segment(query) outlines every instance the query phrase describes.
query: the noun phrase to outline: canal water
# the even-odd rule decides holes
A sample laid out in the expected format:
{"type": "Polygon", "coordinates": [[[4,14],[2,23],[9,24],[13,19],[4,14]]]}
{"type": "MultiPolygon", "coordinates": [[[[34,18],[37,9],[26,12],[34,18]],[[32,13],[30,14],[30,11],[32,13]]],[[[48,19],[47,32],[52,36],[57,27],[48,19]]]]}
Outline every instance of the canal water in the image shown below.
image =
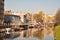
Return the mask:
{"type": "MultiPolygon", "coordinates": [[[[18,37],[14,38],[7,38],[4,40],[41,40],[41,39],[37,37],[33,37],[29,36],[31,37],[26,37],[22,38],[18,37]]],[[[54,40],[54,35],[46,35],[42,37],[42,40],[54,40]]]]}
{"type": "MultiPolygon", "coordinates": [[[[5,40],[41,40],[39,39],[34,37],[24,38],[16,37],[18,38],[12,38],[8,39],[8,38],[5,40]]],[[[54,36],[49,35],[45,35],[47,36],[44,36],[42,40],[54,40],[54,36]]]]}
{"type": "Polygon", "coordinates": [[[45,35],[47,36],[44,36],[42,40],[54,40],[54,36],[49,35],[45,35]]]}
{"type": "Polygon", "coordinates": [[[18,37],[17,38],[9,39],[5,39],[8,40],[39,40],[36,38],[31,38],[33,37],[27,38],[23,38],[23,39],[18,37]]]}
{"type": "MultiPolygon", "coordinates": [[[[54,34],[53,35],[50,34],[50,33],[46,35],[43,35],[43,32],[44,32],[44,34],[45,34],[46,30],[43,31],[41,30],[42,31],[38,30],[39,31],[33,32],[31,29],[29,33],[27,30],[21,32],[21,34],[20,35],[23,36],[24,33],[24,35],[27,34],[27,32],[28,32],[29,36],[26,37],[23,37],[21,38],[20,36],[15,38],[6,38],[5,40],[54,40],[54,34]],[[32,33],[33,35],[32,37],[30,33],[32,33]],[[45,31],[45,32],[44,31],[45,31]],[[33,32],[33,33],[32,32],[33,32]]],[[[52,34],[53,30],[52,31],[50,30],[52,34]]],[[[36,30],[36,29],[35,29],[36,30]]]]}

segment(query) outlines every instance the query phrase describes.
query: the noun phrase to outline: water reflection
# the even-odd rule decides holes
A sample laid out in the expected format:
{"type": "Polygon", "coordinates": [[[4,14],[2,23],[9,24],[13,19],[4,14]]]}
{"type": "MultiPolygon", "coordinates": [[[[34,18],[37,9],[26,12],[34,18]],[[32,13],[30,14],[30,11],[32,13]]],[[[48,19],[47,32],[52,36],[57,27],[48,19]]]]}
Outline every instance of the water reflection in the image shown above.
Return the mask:
{"type": "MultiPolygon", "coordinates": [[[[34,32],[32,31],[32,29],[28,32],[28,30],[22,31],[22,33],[21,35],[23,38],[20,38],[20,36],[15,38],[10,38],[10,39],[7,38],[6,40],[54,40],[54,36],[53,33],[52,33],[53,31],[51,31],[51,29],[50,30],[44,29],[44,30],[38,30],[34,32]],[[28,37],[25,36],[28,34],[28,37]],[[50,31],[49,33],[48,31],[50,31]],[[32,34],[34,35],[32,36],[32,34]],[[22,35],[22,34],[24,34],[22,35]],[[33,32],[33,33],[32,32],[33,32]],[[32,33],[32,34],[31,33],[32,33]],[[46,34],[45,34],[46,33],[46,34]]],[[[35,28],[34,30],[36,30],[35,28]]]]}
{"type": "Polygon", "coordinates": [[[48,35],[47,35],[43,37],[43,40],[54,40],[54,36],[48,35]]]}
{"type": "MultiPolygon", "coordinates": [[[[32,37],[27,38],[23,38],[23,39],[19,37],[15,38],[11,39],[13,38],[7,39],[5,40],[38,40],[38,38],[32,37]]],[[[45,35],[47,36],[44,36],[42,40],[54,40],[54,36],[49,35],[45,35]]],[[[39,40],[41,40],[40,38],[39,40]]]]}
{"type": "Polygon", "coordinates": [[[27,38],[23,38],[23,39],[19,37],[13,39],[12,38],[10,39],[5,39],[8,40],[37,40],[39,39],[32,37],[34,38],[31,37],[27,38]]]}
{"type": "Polygon", "coordinates": [[[32,37],[30,36],[30,37],[24,37],[24,38],[16,37],[16,38],[8,38],[6,40],[54,40],[54,36],[51,35],[45,35],[45,36],[43,36],[41,35],[42,37],[40,38],[40,36],[38,36],[39,34],[37,35],[38,37],[35,36],[35,37],[32,37]],[[39,38],[38,38],[39,37],[39,38]]]}

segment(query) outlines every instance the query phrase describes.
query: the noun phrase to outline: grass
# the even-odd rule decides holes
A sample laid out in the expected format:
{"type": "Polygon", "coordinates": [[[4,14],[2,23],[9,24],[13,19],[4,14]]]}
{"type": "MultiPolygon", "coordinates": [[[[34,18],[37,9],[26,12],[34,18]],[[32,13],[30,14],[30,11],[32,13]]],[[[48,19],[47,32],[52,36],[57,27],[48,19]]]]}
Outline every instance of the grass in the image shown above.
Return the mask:
{"type": "Polygon", "coordinates": [[[60,25],[58,25],[57,27],[56,25],[55,32],[55,38],[56,40],[60,40],[60,25]]]}

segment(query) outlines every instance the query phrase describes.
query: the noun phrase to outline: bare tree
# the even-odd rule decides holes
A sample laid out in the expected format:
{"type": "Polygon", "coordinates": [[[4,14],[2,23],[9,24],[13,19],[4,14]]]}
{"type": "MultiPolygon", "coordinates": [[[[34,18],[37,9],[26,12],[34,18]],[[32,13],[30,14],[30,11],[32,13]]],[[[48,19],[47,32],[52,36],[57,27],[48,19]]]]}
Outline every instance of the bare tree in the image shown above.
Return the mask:
{"type": "Polygon", "coordinates": [[[59,9],[56,14],[55,16],[56,24],[60,24],[60,9],[59,9]]]}

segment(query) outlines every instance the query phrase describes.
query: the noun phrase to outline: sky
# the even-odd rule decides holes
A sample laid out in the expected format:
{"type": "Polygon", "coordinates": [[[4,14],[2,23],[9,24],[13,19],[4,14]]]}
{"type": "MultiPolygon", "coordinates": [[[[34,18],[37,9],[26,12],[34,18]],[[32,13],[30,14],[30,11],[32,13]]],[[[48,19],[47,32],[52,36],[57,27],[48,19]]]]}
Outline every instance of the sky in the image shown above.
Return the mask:
{"type": "Polygon", "coordinates": [[[60,0],[5,0],[5,5],[4,9],[7,10],[20,11],[18,12],[23,11],[28,11],[34,13],[41,11],[45,12],[44,13],[49,15],[50,13],[50,15],[55,14],[60,7],[60,0]]]}

